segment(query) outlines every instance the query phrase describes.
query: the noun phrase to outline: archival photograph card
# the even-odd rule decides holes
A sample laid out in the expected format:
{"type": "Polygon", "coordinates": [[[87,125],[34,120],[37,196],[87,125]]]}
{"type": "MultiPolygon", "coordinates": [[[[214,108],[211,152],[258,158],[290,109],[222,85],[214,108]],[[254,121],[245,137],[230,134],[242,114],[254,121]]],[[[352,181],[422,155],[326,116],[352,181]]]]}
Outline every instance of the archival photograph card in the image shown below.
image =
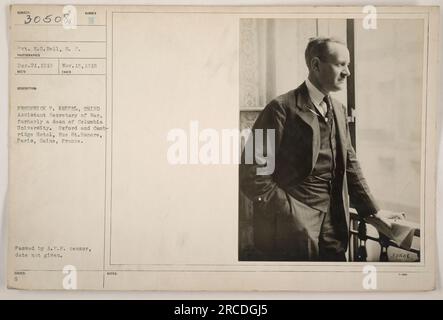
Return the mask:
{"type": "Polygon", "coordinates": [[[436,253],[436,185],[439,7],[406,7],[302,7],[86,6],[14,5],[10,7],[9,129],[8,244],[8,287],[16,289],[63,290],[270,291],[419,291],[434,289],[436,253]]]}

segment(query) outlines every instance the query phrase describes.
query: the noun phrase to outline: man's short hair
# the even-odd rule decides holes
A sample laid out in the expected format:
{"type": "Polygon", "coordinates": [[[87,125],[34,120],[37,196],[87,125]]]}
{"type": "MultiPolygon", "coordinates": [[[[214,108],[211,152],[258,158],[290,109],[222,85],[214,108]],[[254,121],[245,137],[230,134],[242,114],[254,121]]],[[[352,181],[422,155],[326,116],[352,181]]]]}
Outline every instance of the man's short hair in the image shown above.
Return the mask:
{"type": "Polygon", "coordinates": [[[338,43],[346,46],[345,42],[338,38],[332,37],[313,37],[310,38],[305,51],[305,58],[308,69],[310,69],[310,64],[313,58],[316,57],[323,61],[327,61],[328,51],[328,43],[338,43]]]}

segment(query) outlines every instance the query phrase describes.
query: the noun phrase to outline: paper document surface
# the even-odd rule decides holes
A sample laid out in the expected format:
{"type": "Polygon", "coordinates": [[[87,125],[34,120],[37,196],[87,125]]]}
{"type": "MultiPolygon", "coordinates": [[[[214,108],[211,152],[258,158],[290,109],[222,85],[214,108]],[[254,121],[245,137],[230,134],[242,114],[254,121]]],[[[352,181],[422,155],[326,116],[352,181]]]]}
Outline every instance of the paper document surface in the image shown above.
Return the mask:
{"type": "MultiPolygon", "coordinates": [[[[21,289],[144,290],[322,290],[363,290],[364,266],[368,263],[377,267],[378,290],[429,290],[434,287],[435,237],[435,119],[437,99],[438,7],[378,7],[378,30],[366,31],[362,25],[365,15],[360,7],[199,7],[12,5],[10,9],[9,189],[8,194],[9,233],[8,252],[8,287],[21,289]],[[244,142],[240,130],[250,128],[266,105],[276,97],[298,87],[306,78],[305,49],[310,37],[323,36],[342,36],[353,60],[353,75],[334,98],[354,113],[343,121],[351,121],[349,126],[368,184],[381,208],[409,211],[419,235],[401,225],[393,225],[392,232],[403,239],[399,246],[410,251],[389,247],[391,255],[411,254],[411,260],[379,262],[380,244],[374,241],[373,260],[359,261],[356,253],[361,245],[356,233],[350,232],[345,261],[268,261],[257,254],[254,204],[239,188],[239,160],[244,142]],[[397,26],[410,26],[418,35],[412,39],[397,26]],[[376,108],[385,105],[386,117],[364,105],[369,102],[376,108]],[[407,88],[407,98],[394,100],[400,88],[407,88]],[[393,182],[390,192],[383,192],[384,178],[393,182]],[[403,112],[407,122],[395,121],[396,112],[403,112]],[[396,59],[405,65],[404,69],[390,67],[396,59]],[[385,70],[385,76],[377,75],[366,70],[385,70]],[[384,105],[372,99],[384,98],[384,105]],[[397,48],[408,48],[397,55],[397,48]]],[[[310,129],[303,116],[288,121],[305,130],[310,129]]],[[[342,219],[349,229],[358,226],[358,221],[342,219]]],[[[306,141],[300,136],[285,135],[296,143],[306,141]]],[[[279,164],[278,159],[273,169],[278,173],[279,164]]],[[[284,234],[274,230],[277,238],[284,234]]],[[[269,161],[271,152],[263,156],[269,161]]]]}

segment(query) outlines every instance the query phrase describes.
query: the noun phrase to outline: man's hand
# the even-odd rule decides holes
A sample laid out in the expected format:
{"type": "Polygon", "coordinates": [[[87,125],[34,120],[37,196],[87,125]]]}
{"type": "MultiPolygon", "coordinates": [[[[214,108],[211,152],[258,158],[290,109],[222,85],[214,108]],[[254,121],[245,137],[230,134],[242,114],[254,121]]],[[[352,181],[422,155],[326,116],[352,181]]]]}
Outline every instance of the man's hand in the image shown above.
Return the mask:
{"type": "Polygon", "coordinates": [[[369,217],[365,218],[365,221],[369,223],[374,226],[377,230],[385,235],[391,239],[395,238],[394,237],[391,227],[393,222],[399,220],[405,220],[405,214],[391,211],[387,210],[379,210],[377,213],[369,217]]]}

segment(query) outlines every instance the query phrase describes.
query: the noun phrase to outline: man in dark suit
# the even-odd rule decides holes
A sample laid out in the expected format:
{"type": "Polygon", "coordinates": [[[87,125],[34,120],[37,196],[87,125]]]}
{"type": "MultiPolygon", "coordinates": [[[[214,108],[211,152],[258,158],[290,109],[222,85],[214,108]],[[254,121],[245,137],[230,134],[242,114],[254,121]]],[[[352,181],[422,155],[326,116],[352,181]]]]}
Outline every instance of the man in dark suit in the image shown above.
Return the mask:
{"type": "Polygon", "coordinates": [[[361,217],[382,221],[386,218],[402,218],[387,211],[380,210],[370,192],[351,144],[346,109],[340,102],[331,97],[329,93],[343,89],[350,74],[348,67],[350,61],[349,52],[345,44],[337,39],[329,38],[311,38],[306,48],[305,57],[309,72],[308,78],[297,88],[272,100],[259,115],[252,129],[253,134],[256,129],[276,133],[272,149],[264,152],[275,157],[275,170],[268,174],[257,174],[257,169],[264,167],[262,161],[246,162],[244,152],[240,169],[240,189],[253,203],[253,221],[254,243],[262,256],[262,260],[298,261],[346,261],[346,254],[349,236],[349,198],[361,217]]]}

